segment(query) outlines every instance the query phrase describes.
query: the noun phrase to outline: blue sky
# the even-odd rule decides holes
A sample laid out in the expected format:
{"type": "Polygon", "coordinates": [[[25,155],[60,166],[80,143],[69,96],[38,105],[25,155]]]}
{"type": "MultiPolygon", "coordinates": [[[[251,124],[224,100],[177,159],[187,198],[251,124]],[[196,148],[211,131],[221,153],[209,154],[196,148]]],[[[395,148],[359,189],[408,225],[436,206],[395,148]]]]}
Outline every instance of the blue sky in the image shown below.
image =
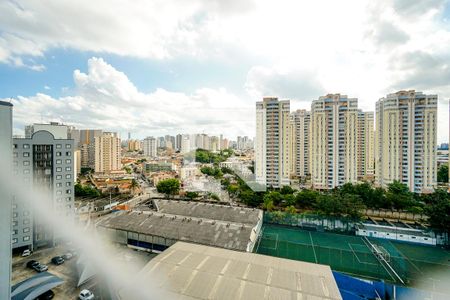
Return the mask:
{"type": "Polygon", "coordinates": [[[26,124],[39,121],[60,121],[85,128],[100,128],[124,133],[130,131],[137,137],[166,134],[203,132],[221,134],[233,138],[237,135],[254,135],[254,103],[266,95],[291,99],[291,109],[309,108],[312,100],[327,93],[342,93],[359,99],[359,108],[374,111],[375,101],[387,94],[402,89],[412,89],[439,95],[439,142],[448,141],[448,105],[450,94],[450,7],[448,0],[411,1],[407,0],[351,0],[344,2],[325,0],[303,2],[299,1],[239,0],[222,1],[218,0],[156,0],[116,1],[114,6],[107,0],[66,2],[56,0],[34,1],[17,1],[8,0],[0,2],[0,99],[12,98],[15,105],[15,131],[20,134],[26,124]]]}

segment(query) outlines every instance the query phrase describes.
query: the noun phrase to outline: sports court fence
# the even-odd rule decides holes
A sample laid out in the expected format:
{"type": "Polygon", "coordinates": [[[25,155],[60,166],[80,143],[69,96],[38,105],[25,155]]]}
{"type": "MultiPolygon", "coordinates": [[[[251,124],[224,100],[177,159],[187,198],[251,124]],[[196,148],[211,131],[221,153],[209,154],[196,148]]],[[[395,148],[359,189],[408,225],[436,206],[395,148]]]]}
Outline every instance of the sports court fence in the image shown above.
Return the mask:
{"type": "Polygon", "coordinates": [[[341,217],[326,217],[315,214],[291,214],[287,212],[276,211],[274,212],[264,212],[264,223],[271,224],[299,227],[306,230],[329,231],[345,233],[354,234],[355,230],[355,225],[360,221],[352,219],[341,217]]]}

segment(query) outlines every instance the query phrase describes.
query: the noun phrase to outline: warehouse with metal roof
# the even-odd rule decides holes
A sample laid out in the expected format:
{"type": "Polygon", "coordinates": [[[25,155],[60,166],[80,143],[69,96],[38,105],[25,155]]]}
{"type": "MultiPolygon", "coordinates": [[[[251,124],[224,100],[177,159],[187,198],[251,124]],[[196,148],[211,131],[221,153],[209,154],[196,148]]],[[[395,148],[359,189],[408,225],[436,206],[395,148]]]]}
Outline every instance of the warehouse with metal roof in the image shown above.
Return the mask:
{"type": "Polygon", "coordinates": [[[159,211],[124,211],[113,213],[105,217],[96,225],[97,231],[107,236],[110,240],[143,250],[162,251],[178,241],[185,241],[205,245],[241,251],[252,252],[262,225],[263,214],[261,210],[200,203],[195,203],[180,201],[159,200],[154,203],[159,211]]]}
{"type": "MultiPolygon", "coordinates": [[[[138,275],[136,280],[143,284],[147,282],[164,292],[168,299],[286,299],[342,299],[332,272],[329,266],[290,260],[251,253],[247,253],[212,247],[181,242],[177,242],[169,248],[149,262],[138,275]]],[[[118,290],[118,298],[123,299],[129,299],[130,291],[125,287],[118,290]]]]}

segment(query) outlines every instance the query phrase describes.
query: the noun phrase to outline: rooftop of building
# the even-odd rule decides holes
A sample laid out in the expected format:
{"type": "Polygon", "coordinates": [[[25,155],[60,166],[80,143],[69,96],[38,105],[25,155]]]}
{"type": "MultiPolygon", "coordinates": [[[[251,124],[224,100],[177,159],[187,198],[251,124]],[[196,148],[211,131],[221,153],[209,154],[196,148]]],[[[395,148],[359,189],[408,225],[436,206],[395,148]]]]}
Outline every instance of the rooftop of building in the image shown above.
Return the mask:
{"type": "MultiPolygon", "coordinates": [[[[328,266],[297,261],[251,253],[246,253],[181,242],[177,242],[169,248],[149,262],[138,275],[140,282],[152,284],[162,290],[154,292],[161,293],[167,298],[182,299],[342,299],[331,270],[328,266]]],[[[126,299],[130,292],[125,288],[119,290],[118,295],[120,299],[126,299]]]]}
{"type": "Polygon", "coordinates": [[[261,210],[257,209],[238,207],[190,201],[182,201],[166,200],[154,199],[153,201],[159,213],[171,214],[204,219],[219,220],[226,222],[254,225],[264,216],[261,210]]]}
{"type": "Polygon", "coordinates": [[[0,99],[0,105],[5,106],[13,106],[13,104],[9,102],[5,101],[1,101],[0,99]]]}
{"type": "Polygon", "coordinates": [[[241,251],[249,251],[251,246],[255,242],[257,235],[254,228],[256,224],[252,225],[226,222],[218,220],[206,219],[170,214],[161,213],[153,211],[139,211],[125,212],[123,211],[110,214],[102,219],[96,226],[113,229],[160,237],[176,241],[184,241],[241,251]]]}

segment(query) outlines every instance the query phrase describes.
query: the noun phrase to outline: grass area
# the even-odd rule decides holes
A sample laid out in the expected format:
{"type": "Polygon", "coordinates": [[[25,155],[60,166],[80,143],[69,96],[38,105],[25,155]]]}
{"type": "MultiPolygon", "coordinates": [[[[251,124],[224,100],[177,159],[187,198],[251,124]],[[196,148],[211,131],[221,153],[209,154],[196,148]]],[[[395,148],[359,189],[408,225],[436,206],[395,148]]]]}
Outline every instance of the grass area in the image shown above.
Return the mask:
{"type": "Polygon", "coordinates": [[[262,230],[262,234],[256,249],[257,253],[298,260],[329,265],[334,270],[360,277],[387,281],[395,283],[401,283],[397,275],[408,285],[425,284],[449,291],[450,288],[439,275],[434,275],[438,269],[450,275],[450,251],[445,250],[438,247],[411,244],[379,239],[370,239],[370,243],[382,249],[385,254],[385,258],[390,267],[376,256],[368,244],[362,237],[302,230],[294,227],[287,227],[272,225],[265,225],[262,230]]]}

